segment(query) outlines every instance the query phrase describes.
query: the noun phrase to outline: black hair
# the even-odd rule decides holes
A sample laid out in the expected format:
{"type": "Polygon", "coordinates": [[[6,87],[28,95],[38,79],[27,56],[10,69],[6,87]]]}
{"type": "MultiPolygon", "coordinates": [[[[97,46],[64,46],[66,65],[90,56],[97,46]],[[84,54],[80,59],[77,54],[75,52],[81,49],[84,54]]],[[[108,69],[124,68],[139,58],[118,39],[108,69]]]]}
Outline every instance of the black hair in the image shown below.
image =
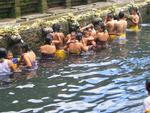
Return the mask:
{"type": "Polygon", "coordinates": [[[51,44],[52,43],[53,35],[49,34],[48,33],[45,39],[45,44],[51,44]]]}
{"type": "Polygon", "coordinates": [[[147,79],[145,85],[146,89],[150,94],[150,79],[147,79]]]}
{"type": "Polygon", "coordinates": [[[88,32],[88,29],[87,28],[83,30],[83,35],[87,34],[85,33],[88,32]]]}
{"type": "Polygon", "coordinates": [[[104,33],[106,29],[106,28],[104,23],[102,21],[99,25],[99,29],[100,27],[104,33]]]}
{"type": "Polygon", "coordinates": [[[76,36],[76,40],[81,41],[82,39],[83,34],[80,32],[78,32],[76,36]]]}
{"type": "Polygon", "coordinates": [[[95,18],[92,22],[92,23],[94,26],[95,28],[98,24],[99,26],[100,21],[101,22],[103,21],[99,18],[95,18]]]}
{"type": "Polygon", "coordinates": [[[7,54],[7,50],[4,48],[0,48],[0,58],[6,58],[7,54]]]}
{"type": "Polygon", "coordinates": [[[25,43],[21,45],[21,48],[26,52],[31,51],[31,49],[28,44],[25,43]]]}
{"type": "Polygon", "coordinates": [[[109,13],[108,12],[107,17],[111,18],[114,18],[114,15],[112,13],[109,13]]]}
{"type": "Polygon", "coordinates": [[[76,26],[70,26],[69,32],[71,33],[72,32],[76,32],[77,31],[76,26]]]}
{"type": "Polygon", "coordinates": [[[122,11],[118,13],[120,14],[118,15],[119,19],[121,19],[125,17],[124,11],[123,13],[122,11]]]}
{"type": "Polygon", "coordinates": [[[59,32],[61,27],[61,25],[57,23],[55,24],[53,24],[52,28],[54,32],[59,32]]]}

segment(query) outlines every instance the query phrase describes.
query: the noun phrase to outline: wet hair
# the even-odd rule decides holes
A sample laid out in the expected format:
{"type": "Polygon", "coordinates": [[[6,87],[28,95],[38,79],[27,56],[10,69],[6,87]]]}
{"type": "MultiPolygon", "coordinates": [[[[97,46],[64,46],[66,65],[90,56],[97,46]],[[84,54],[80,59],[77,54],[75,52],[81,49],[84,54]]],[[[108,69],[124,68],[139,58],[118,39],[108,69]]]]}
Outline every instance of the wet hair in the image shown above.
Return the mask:
{"type": "Polygon", "coordinates": [[[31,49],[28,44],[25,43],[21,45],[21,48],[26,52],[31,51],[31,49]]]}
{"type": "Polygon", "coordinates": [[[114,18],[114,15],[112,13],[108,13],[107,16],[109,18],[114,18]]]}
{"type": "Polygon", "coordinates": [[[80,32],[78,32],[76,36],[76,40],[81,41],[82,39],[83,34],[80,32]]]}
{"type": "Polygon", "coordinates": [[[77,30],[75,26],[71,26],[70,29],[70,34],[72,32],[76,32],[77,30]]]}
{"type": "Polygon", "coordinates": [[[4,48],[0,48],[0,58],[6,58],[7,54],[7,50],[4,48]]]}
{"type": "Polygon", "coordinates": [[[59,32],[61,27],[61,25],[57,23],[55,24],[53,24],[52,28],[54,32],[59,32]]]}
{"type": "Polygon", "coordinates": [[[103,21],[99,18],[95,18],[92,22],[92,23],[94,26],[95,28],[98,24],[99,26],[100,21],[101,22],[103,21]]]}
{"type": "Polygon", "coordinates": [[[100,27],[104,33],[106,29],[106,28],[104,23],[102,21],[99,25],[99,29],[100,27]]]}
{"type": "Polygon", "coordinates": [[[87,32],[88,34],[88,29],[87,28],[83,30],[83,34],[84,36],[87,32]]]}
{"type": "Polygon", "coordinates": [[[150,79],[147,79],[145,85],[146,89],[150,94],[150,79]]]}
{"type": "Polygon", "coordinates": [[[52,42],[53,36],[50,34],[48,34],[45,39],[45,44],[51,44],[52,42]]]}
{"type": "Polygon", "coordinates": [[[122,11],[118,13],[120,14],[118,15],[119,19],[121,19],[125,17],[124,11],[123,13],[122,11]]]}

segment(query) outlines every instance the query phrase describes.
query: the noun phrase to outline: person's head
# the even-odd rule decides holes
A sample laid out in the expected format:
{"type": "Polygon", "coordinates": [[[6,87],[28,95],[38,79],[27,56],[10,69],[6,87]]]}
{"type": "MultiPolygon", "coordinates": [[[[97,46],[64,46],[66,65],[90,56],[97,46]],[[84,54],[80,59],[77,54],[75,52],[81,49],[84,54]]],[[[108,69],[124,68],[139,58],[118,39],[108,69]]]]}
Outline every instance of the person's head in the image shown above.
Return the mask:
{"type": "Polygon", "coordinates": [[[7,59],[11,59],[9,60],[13,59],[13,53],[11,51],[7,51],[7,59]]]}
{"type": "Polygon", "coordinates": [[[77,32],[79,28],[79,26],[75,25],[70,25],[69,30],[70,34],[72,32],[77,32]]]}
{"type": "Polygon", "coordinates": [[[101,22],[98,27],[98,31],[103,32],[105,32],[106,28],[104,23],[102,22],[101,22]]]}
{"type": "Polygon", "coordinates": [[[31,51],[31,50],[28,44],[24,43],[21,47],[22,48],[22,52],[26,52],[31,51]]]}
{"type": "Polygon", "coordinates": [[[82,36],[83,36],[81,32],[78,32],[76,36],[76,40],[81,41],[82,40],[82,36]]]}
{"type": "Polygon", "coordinates": [[[86,37],[90,36],[89,35],[88,29],[84,29],[83,31],[83,35],[86,37]]]}
{"type": "Polygon", "coordinates": [[[147,79],[145,85],[146,89],[150,95],[150,79],[147,79]]]}
{"type": "Polygon", "coordinates": [[[137,14],[138,10],[138,8],[136,7],[134,7],[130,9],[130,13],[133,14],[137,14]]]}
{"type": "Polygon", "coordinates": [[[124,12],[122,11],[118,13],[120,14],[118,15],[119,19],[123,19],[125,16],[124,12]]]}
{"type": "Polygon", "coordinates": [[[94,26],[95,28],[98,24],[99,26],[100,21],[101,22],[103,21],[99,18],[94,18],[94,21],[93,19],[92,23],[94,26]]]}
{"type": "Polygon", "coordinates": [[[59,32],[61,27],[61,25],[57,23],[55,24],[53,24],[52,28],[54,32],[59,32]]]}
{"type": "Polygon", "coordinates": [[[0,48],[0,59],[6,58],[7,56],[7,50],[4,48],[0,48]]]}
{"type": "Polygon", "coordinates": [[[107,16],[107,21],[109,21],[113,19],[114,15],[112,13],[108,13],[107,16]]]}
{"type": "Polygon", "coordinates": [[[51,44],[52,43],[53,35],[49,34],[48,34],[45,39],[45,44],[51,44]]]}

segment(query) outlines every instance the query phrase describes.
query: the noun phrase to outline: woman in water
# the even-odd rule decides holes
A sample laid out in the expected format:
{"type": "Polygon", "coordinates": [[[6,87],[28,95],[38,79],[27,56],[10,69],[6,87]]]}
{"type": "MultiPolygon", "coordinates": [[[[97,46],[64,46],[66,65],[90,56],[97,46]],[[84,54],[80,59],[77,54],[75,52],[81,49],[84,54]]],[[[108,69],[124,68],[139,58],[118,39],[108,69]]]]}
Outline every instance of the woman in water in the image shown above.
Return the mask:
{"type": "Polygon", "coordinates": [[[6,76],[4,77],[8,76],[7,77],[12,75],[15,70],[15,69],[14,65],[12,61],[7,59],[7,50],[4,48],[0,48],[0,75],[1,77],[4,76],[2,77],[6,76]]]}
{"type": "Polygon", "coordinates": [[[26,71],[36,70],[38,66],[37,67],[36,56],[34,52],[33,52],[27,44],[23,44],[22,47],[22,57],[23,69],[21,70],[26,71]]]}

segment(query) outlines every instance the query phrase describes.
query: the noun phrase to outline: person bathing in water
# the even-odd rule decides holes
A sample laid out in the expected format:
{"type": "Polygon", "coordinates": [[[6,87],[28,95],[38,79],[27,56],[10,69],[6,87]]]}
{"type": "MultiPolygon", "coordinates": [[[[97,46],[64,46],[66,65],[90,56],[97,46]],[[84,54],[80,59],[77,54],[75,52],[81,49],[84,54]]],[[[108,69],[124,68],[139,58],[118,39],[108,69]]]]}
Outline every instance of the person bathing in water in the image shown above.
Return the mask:
{"type": "Polygon", "coordinates": [[[116,34],[116,39],[113,41],[121,45],[126,43],[127,39],[126,40],[126,35],[127,23],[124,12],[120,12],[118,16],[119,18],[119,19],[116,23],[116,32],[115,30],[116,34]]]}
{"type": "Polygon", "coordinates": [[[94,48],[92,49],[96,48],[96,44],[95,39],[90,33],[88,30],[89,29],[84,29],[83,32],[83,41],[86,45],[87,46],[92,46],[94,48]]]}
{"type": "Polygon", "coordinates": [[[53,32],[52,36],[53,34],[53,41],[52,41],[55,45],[57,49],[58,50],[62,49],[63,45],[64,35],[61,31],[60,33],[60,25],[59,24],[55,24],[52,26],[53,32]]]}
{"type": "Polygon", "coordinates": [[[138,9],[135,7],[133,7],[132,9],[131,7],[129,19],[129,24],[128,22],[129,26],[129,30],[131,31],[138,32],[139,30],[139,24],[140,18],[138,14],[138,9]]]}
{"type": "Polygon", "coordinates": [[[96,50],[98,50],[103,49],[107,47],[107,43],[109,36],[108,32],[106,31],[104,23],[101,22],[97,28],[96,39],[96,50]]]}
{"type": "Polygon", "coordinates": [[[54,57],[56,52],[56,48],[54,44],[52,42],[53,37],[54,36],[50,35],[46,37],[45,40],[45,44],[39,48],[41,49],[39,50],[43,58],[53,58],[54,57]]]}
{"type": "Polygon", "coordinates": [[[23,64],[23,69],[21,70],[25,71],[29,71],[36,70],[38,66],[37,65],[36,56],[34,52],[32,51],[28,45],[24,43],[22,46],[22,55],[21,60],[23,64]]]}
{"type": "Polygon", "coordinates": [[[12,75],[13,73],[14,71],[15,73],[15,67],[12,61],[12,60],[7,59],[7,50],[4,48],[0,48],[0,77],[4,77],[7,76],[8,77],[12,75]]]}
{"type": "Polygon", "coordinates": [[[116,38],[115,31],[115,25],[117,21],[113,19],[115,18],[114,17],[112,13],[108,13],[106,17],[104,22],[105,24],[110,37],[109,38],[110,41],[112,41],[116,38]]]}
{"type": "Polygon", "coordinates": [[[82,38],[82,33],[79,33],[79,31],[76,35],[76,37],[74,39],[68,40],[67,45],[64,47],[65,51],[66,49],[68,53],[71,54],[80,55],[83,51],[86,52],[88,51],[88,47],[84,44],[86,43],[83,43],[82,38]]]}

